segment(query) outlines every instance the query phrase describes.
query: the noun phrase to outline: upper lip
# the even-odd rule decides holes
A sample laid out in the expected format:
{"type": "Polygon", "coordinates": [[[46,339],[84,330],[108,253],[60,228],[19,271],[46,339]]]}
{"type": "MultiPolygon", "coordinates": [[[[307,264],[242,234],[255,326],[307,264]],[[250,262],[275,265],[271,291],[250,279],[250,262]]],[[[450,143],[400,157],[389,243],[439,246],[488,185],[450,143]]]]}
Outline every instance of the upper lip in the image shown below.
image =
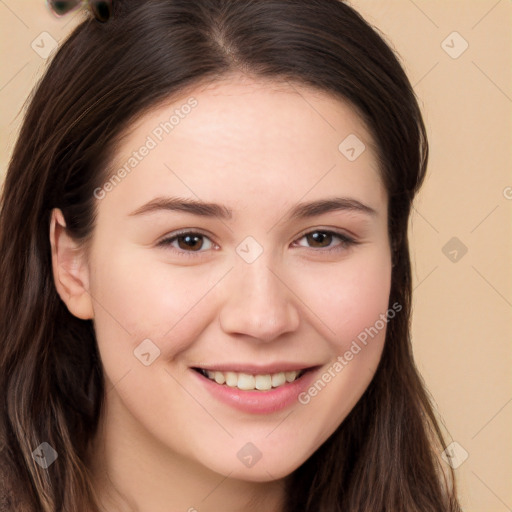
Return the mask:
{"type": "Polygon", "coordinates": [[[229,372],[244,373],[258,375],[274,374],[275,373],[293,371],[298,371],[315,368],[311,364],[303,363],[279,362],[264,366],[252,364],[229,363],[223,364],[201,365],[197,365],[192,368],[204,370],[224,372],[229,372]]]}

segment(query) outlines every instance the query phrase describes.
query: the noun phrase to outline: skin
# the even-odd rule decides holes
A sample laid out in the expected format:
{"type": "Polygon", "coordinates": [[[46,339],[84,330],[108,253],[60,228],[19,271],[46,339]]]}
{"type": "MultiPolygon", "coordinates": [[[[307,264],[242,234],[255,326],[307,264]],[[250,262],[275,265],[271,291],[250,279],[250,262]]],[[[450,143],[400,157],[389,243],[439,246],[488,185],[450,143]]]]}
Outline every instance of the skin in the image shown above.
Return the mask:
{"type": "MultiPolygon", "coordinates": [[[[98,205],[97,222],[89,250],[83,252],[67,234],[61,211],[53,210],[50,233],[55,283],[61,297],[74,316],[93,319],[106,380],[106,404],[91,454],[91,465],[104,510],[232,512],[257,510],[282,511],[284,479],[310,457],[341,423],[369,385],[380,359],[385,337],[385,327],[307,404],[296,402],[284,410],[268,414],[244,413],[212,398],[193,372],[191,366],[238,362],[264,365],[279,361],[304,362],[310,366],[321,365],[318,377],[349,349],[354,339],[387,312],[391,280],[391,254],[387,231],[387,195],[380,178],[372,140],[360,118],[349,105],[332,96],[307,87],[234,76],[193,91],[198,104],[98,205]],[[230,221],[165,210],[137,216],[129,214],[156,197],[171,195],[218,203],[234,210],[230,221]],[[297,203],[337,196],[354,198],[376,210],[376,216],[342,209],[306,219],[286,219],[287,211],[297,203]],[[187,246],[180,238],[170,245],[159,247],[156,243],[182,229],[204,234],[186,257],[187,246]],[[350,133],[364,142],[367,149],[354,161],[349,161],[337,148],[350,133]],[[254,238],[264,250],[256,260],[248,264],[235,250],[248,235],[254,238]],[[138,360],[133,351],[147,338],[159,348],[161,354],[147,367],[138,360]],[[305,234],[330,229],[353,237],[359,244],[346,247],[335,235],[316,242],[305,234]],[[263,456],[252,468],[241,463],[236,454],[250,441],[263,456]]],[[[187,101],[190,93],[146,113],[128,132],[116,152],[113,170],[122,166],[161,122],[187,101]]]]}

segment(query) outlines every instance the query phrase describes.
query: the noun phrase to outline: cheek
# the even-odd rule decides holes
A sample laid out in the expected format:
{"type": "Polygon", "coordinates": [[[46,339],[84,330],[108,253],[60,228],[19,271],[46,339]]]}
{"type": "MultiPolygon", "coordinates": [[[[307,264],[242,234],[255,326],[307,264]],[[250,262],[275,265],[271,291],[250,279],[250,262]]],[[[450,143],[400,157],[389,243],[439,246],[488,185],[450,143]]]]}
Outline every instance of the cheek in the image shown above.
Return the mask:
{"type": "Polygon", "coordinates": [[[317,418],[317,424],[322,426],[316,432],[315,442],[320,443],[340,425],[361,397],[371,381],[376,370],[383,350],[388,323],[397,315],[401,307],[395,308],[388,304],[391,282],[391,262],[381,253],[353,260],[345,265],[339,265],[334,271],[326,272],[323,281],[320,275],[309,275],[308,281],[303,281],[310,291],[309,303],[321,319],[324,326],[325,340],[329,344],[331,359],[317,379],[298,399],[311,416],[317,418]],[[319,282],[325,283],[322,287],[318,287],[319,282]]]}
{"type": "Polygon", "coordinates": [[[208,294],[225,273],[226,269],[217,267],[213,270],[206,265],[191,267],[170,265],[133,248],[125,248],[109,255],[100,256],[96,259],[95,272],[91,281],[91,292],[95,305],[95,326],[99,344],[106,352],[117,353],[116,360],[121,360],[121,353],[126,354],[126,362],[130,363],[135,348],[145,339],[151,339],[159,349],[163,358],[172,358],[188,347],[191,341],[197,337],[208,320],[208,294]]]}
{"type": "Polygon", "coordinates": [[[331,265],[323,265],[311,266],[311,270],[303,273],[297,283],[297,288],[308,307],[317,318],[316,324],[323,324],[322,333],[336,351],[341,353],[349,349],[352,340],[367,328],[372,327],[387,310],[391,283],[391,263],[385,251],[376,251],[365,253],[342,262],[337,262],[331,265]]]}

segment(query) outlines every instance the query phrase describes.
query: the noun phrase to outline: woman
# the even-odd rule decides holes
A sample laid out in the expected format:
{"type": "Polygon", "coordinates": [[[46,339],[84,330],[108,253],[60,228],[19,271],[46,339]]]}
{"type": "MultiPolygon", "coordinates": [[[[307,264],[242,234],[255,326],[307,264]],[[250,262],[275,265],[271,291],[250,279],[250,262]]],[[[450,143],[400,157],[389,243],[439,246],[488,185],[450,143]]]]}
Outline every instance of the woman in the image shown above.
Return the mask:
{"type": "Polygon", "coordinates": [[[95,1],[95,15],[77,27],[55,56],[31,101],[6,177],[0,221],[1,335],[0,361],[3,497],[7,510],[176,511],[449,511],[459,511],[452,470],[439,459],[446,444],[413,359],[410,345],[411,277],[407,232],[411,204],[424,178],[429,153],[424,125],[411,85],[389,46],[352,8],[337,0],[152,0],[119,0],[106,10],[95,1]]]}

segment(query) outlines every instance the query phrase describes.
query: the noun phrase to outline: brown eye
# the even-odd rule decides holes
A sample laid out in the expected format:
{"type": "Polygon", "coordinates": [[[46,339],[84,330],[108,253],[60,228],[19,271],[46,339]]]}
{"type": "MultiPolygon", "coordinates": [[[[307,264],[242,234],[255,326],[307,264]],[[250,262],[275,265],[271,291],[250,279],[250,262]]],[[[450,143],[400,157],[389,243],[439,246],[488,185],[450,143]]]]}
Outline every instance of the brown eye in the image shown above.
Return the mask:
{"type": "Polygon", "coordinates": [[[311,248],[316,249],[327,249],[323,252],[342,250],[358,243],[353,239],[344,234],[326,230],[315,230],[303,235],[300,240],[306,239],[311,248]],[[331,246],[332,243],[337,237],[341,242],[331,246]]]}
{"type": "Polygon", "coordinates": [[[327,240],[327,245],[323,245],[320,247],[324,247],[329,246],[333,238],[332,234],[327,232],[322,232],[318,231],[311,234],[306,235],[306,237],[310,243],[317,244],[325,244],[327,240]]]}
{"type": "Polygon", "coordinates": [[[203,244],[201,240],[201,235],[181,235],[176,238],[181,249],[188,250],[186,249],[191,249],[195,250],[200,249],[203,244]],[[183,243],[179,242],[183,241],[183,243]]]}
{"type": "Polygon", "coordinates": [[[197,253],[206,252],[201,250],[205,248],[205,239],[207,241],[205,250],[211,249],[214,245],[207,236],[201,233],[191,232],[181,232],[164,239],[157,244],[160,247],[169,248],[180,255],[191,256],[195,256],[197,253]]]}

